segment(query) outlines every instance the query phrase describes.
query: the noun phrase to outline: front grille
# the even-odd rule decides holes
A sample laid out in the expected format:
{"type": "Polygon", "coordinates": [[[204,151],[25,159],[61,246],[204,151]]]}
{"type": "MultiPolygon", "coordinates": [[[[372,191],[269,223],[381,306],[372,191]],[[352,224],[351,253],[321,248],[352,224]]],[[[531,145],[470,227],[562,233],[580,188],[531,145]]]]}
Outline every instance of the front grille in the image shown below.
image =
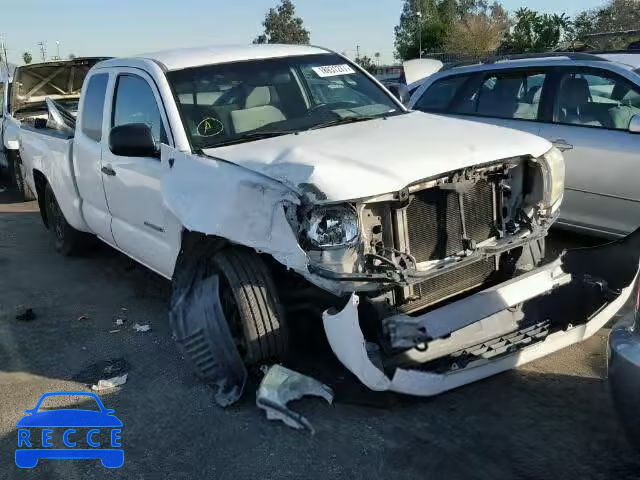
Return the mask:
{"type": "Polygon", "coordinates": [[[405,303],[399,306],[399,310],[406,313],[421,309],[484,284],[489,278],[495,270],[495,257],[491,257],[442,274],[410,287],[412,295],[405,303]]]}
{"type": "MultiPolygon", "coordinates": [[[[440,259],[459,253],[465,248],[459,194],[452,190],[433,188],[416,193],[406,211],[407,249],[413,255],[417,262],[440,259]]],[[[462,201],[467,239],[479,243],[488,239],[493,235],[495,206],[494,207],[493,184],[484,179],[475,183],[467,192],[462,194],[462,201]]]]}

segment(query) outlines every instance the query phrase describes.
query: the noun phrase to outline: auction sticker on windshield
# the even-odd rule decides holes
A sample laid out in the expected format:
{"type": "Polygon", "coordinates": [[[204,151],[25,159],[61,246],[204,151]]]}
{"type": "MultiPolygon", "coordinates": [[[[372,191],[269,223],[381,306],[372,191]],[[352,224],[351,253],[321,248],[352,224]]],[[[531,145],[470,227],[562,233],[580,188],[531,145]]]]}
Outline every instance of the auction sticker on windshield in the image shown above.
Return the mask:
{"type": "Polygon", "coordinates": [[[323,78],[328,77],[344,75],[356,74],[352,67],[347,64],[342,64],[340,65],[330,65],[324,66],[312,67],[312,69],[318,76],[323,78]]]}
{"type": "Polygon", "coordinates": [[[98,396],[93,393],[68,391],[44,393],[33,409],[25,409],[25,415],[17,422],[18,432],[18,447],[15,452],[15,464],[21,468],[34,468],[40,459],[100,459],[103,466],[107,468],[120,468],[124,462],[124,453],[121,443],[122,422],[113,414],[114,410],[105,408],[98,396]],[[85,399],[81,404],[92,409],[78,408],[61,408],[47,409],[43,407],[43,402],[49,399],[63,396],[71,396],[85,399]]]}

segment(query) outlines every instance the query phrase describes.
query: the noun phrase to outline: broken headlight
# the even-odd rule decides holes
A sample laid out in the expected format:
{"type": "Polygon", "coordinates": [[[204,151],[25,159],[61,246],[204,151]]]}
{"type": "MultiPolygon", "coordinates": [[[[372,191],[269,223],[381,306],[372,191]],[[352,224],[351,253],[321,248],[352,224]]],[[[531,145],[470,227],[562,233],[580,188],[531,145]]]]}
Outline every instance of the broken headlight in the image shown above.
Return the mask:
{"type": "Polygon", "coordinates": [[[306,234],[307,238],[312,245],[317,248],[338,247],[350,245],[356,242],[359,237],[359,225],[357,213],[350,205],[337,205],[335,206],[322,206],[314,208],[308,215],[308,222],[306,230],[306,234]]]}
{"type": "Polygon", "coordinates": [[[543,176],[543,194],[542,203],[544,208],[548,208],[555,207],[558,202],[562,199],[564,193],[565,179],[565,164],[562,152],[554,147],[541,157],[538,160],[542,168],[543,176]]]}

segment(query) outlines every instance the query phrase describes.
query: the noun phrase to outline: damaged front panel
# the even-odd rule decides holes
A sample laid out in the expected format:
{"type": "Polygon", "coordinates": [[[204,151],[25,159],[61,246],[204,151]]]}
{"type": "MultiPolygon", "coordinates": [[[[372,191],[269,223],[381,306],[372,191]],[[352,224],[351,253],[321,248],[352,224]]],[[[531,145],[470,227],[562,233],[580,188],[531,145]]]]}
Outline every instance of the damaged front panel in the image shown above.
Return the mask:
{"type": "Polygon", "coordinates": [[[413,350],[398,350],[380,370],[368,357],[365,340],[359,325],[358,296],[354,294],[342,311],[326,312],[323,317],[326,335],[332,348],[342,363],[370,388],[424,396],[434,395],[524,364],[592,336],[621,308],[630,297],[640,262],[640,229],[627,238],[604,246],[568,251],[556,262],[536,270],[529,275],[468,297],[454,304],[453,310],[435,311],[416,318],[410,324],[405,317],[388,318],[387,329],[396,330],[396,341],[408,348],[409,335],[400,338],[397,332],[419,334],[413,343],[413,350]],[[428,341],[426,333],[429,328],[437,336],[446,338],[428,341]],[[450,314],[451,325],[442,324],[442,312],[450,314]]]}

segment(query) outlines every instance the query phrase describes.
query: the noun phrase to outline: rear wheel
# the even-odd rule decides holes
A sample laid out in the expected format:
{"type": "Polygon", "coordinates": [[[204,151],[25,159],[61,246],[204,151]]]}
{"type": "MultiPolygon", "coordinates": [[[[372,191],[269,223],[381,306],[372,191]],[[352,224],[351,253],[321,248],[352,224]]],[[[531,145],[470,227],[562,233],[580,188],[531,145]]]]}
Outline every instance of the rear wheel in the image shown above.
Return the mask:
{"type": "Polygon", "coordinates": [[[261,363],[268,360],[283,360],[289,351],[288,335],[283,312],[271,274],[261,257],[251,250],[233,247],[222,250],[213,256],[212,265],[220,277],[220,298],[223,310],[228,321],[238,349],[246,364],[250,365],[261,363]]]}
{"type": "Polygon", "coordinates": [[[51,234],[56,250],[63,255],[68,256],[74,253],[77,248],[80,241],[81,233],[69,225],[64,216],[60,208],[56,198],[49,184],[46,184],[45,191],[45,205],[48,228],[51,234]]]}

